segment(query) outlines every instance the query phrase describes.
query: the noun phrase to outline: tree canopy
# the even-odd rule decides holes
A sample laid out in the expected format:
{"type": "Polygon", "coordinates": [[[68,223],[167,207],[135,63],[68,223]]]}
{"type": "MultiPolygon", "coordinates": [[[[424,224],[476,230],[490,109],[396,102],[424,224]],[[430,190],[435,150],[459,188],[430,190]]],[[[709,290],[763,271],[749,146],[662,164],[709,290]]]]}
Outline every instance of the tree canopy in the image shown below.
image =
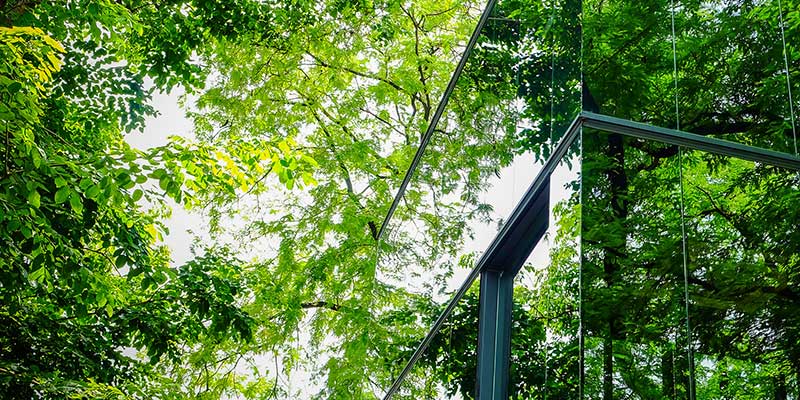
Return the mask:
{"type": "MultiPolygon", "coordinates": [[[[552,1],[502,0],[494,7],[385,235],[379,238],[380,227],[485,3],[444,0],[275,1],[237,0],[75,0],[56,2],[0,0],[0,154],[0,390],[12,398],[290,398],[375,399],[390,385],[440,310],[453,277],[475,262],[474,235],[503,221],[489,192],[503,190],[508,168],[530,168],[547,157],[569,122],[582,109],[781,151],[796,152],[796,133],[787,89],[800,94],[797,41],[800,31],[797,1],[552,1]],[[197,99],[185,109],[194,126],[194,138],[171,137],[167,144],[137,151],[125,142],[156,114],[151,94],[180,88],[197,99]],[[164,239],[171,207],[185,207],[204,221],[210,235],[196,242],[191,260],[174,266],[164,239]]],[[[796,318],[799,297],[798,174],[764,165],[588,130],[561,165],[572,174],[554,187],[548,266],[532,265],[524,270],[534,284],[515,289],[511,382],[513,398],[689,398],[789,398],[800,395],[800,321],[796,318]]],[[[477,331],[477,282],[421,359],[401,393],[409,398],[473,397],[477,331]]]]}

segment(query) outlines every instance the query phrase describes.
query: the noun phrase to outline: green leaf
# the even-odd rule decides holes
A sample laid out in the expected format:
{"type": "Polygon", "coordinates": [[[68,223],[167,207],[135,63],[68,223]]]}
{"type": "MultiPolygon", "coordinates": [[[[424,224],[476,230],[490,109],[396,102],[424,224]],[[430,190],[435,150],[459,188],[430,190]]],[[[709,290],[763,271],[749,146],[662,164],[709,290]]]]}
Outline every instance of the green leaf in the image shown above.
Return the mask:
{"type": "Polygon", "coordinates": [[[66,201],[69,197],[71,190],[68,186],[64,186],[59,189],[55,192],[54,200],[56,204],[60,204],[66,201]]]}
{"type": "Polygon", "coordinates": [[[39,168],[41,167],[41,157],[37,148],[35,148],[30,152],[32,163],[33,161],[34,168],[38,169],[39,168]]]}
{"type": "Polygon", "coordinates": [[[92,185],[87,189],[85,193],[86,197],[87,197],[91,199],[97,199],[97,197],[101,191],[101,188],[97,185],[92,185]]]}
{"type": "Polygon", "coordinates": [[[285,156],[289,155],[290,151],[290,149],[286,141],[282,141],[278,143],[279,150],[285,155],[283,156],[285,156]]]}
{"type": "Polygon", "coordinates": [[[29,204],[36,208],[40,208],[40,196],[38,192],[39,191],[34,190],[28,193],[27,199],[29,204]]]}
{"type": "Polygon", "coordinates": [[[311,174],[307,173],[302,173],[301,176],[303,183],[310,186],[317,185],[318,183],[316,180],[311,174]]]}
{"type": "Polygon", "coordinates": [[[29,279],[33,281],[42,282],[44,281],[46,275],[45,273],[46,271],[44,266],[42,266],[37,269],[36,270],[31,272],[28,276],[29,279]]]}
{"type": "Polygon", "coordinates": [[[16,81],[15,81],[8,85],[8,89],[9,93],[13,94],[17,92],[22,89],[22,85],[20,82],[16,81]]]}
{"type": "Polygon", "coordinates": [[[99,307],[103,307],[107,304],[107,300],[106,293],[101,290],[96,292],[95,299],[96,305],[99,307]]]}
{"type": "Polygon", "coordinates": [[[314,159],[306,155],[302,155],[301,158],[304,161],[310,165],[314,167],[319,167],[319,166],[318,162],[314,159]]]}
{"type": "Polygon", "coordinates": [[[81,190],[85,190],[92,185],[93,185],[93,181],[91,179],[87,178],[82,178],[79,183],[79,186],[81,190]]]}
{"type": "Polygon", "coordinates": [[[75,191],[71,191],[69,198],[69,202],[71,207],[74,213],[81,214],[83,213],[83,204],[79,194],[75,191]]]}

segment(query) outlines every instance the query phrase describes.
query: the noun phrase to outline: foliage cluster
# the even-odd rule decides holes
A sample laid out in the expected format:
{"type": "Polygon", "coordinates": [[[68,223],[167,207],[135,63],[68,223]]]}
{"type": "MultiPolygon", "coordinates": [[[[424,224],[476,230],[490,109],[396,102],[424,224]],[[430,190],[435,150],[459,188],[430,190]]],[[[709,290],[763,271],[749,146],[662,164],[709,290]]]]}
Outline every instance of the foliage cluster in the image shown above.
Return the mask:
{"type": "MultiPolygon", "coordinates": [[[[797,2],[754,1],[685,1],[674,11],[677,53],[672,54],[672,2],[501,0],[494,9],[386,235],[378,241],[379,226],[484,4],[449,0],[272,1],[240,0],[72,0],[57,2],[0,0],[0,168],[0,390],[17,398],[374,398],[390,384],[437,311],[445,282],[474,259],[461,254],[473,227],[499,222],[486,200],[487,182],[521,159],[542,160],[580,108],[675,128],[675,66],[682,129],[781,151],[792,150],[793,132],[785,96],[787,66],[790,86],[800,94],[796,41],[800,34],[797,2]],[[156,113],[151,103],[152,90],[169,91],[179,87],[198,98],[188,110],[196,138],[171,138],[168,144],[137,151],[124,141],[156,113]],[[163,242],[170,204],[191,209],[206,223],[212,236],[198,243],[194,259],[175,267],[163,242]],[[292,386],[306,374],[317,385],[292,386]],[[780,15],[789,47],[781,47],[780,15]]],[[[682,398],[688,394],[688,359],[681,359],[679,283],[683,277],[679,229],[687,224],[689,319],[702,321],[693,335],[700,398],[784,397],[797,378],[797,243],[797,175],[698,153],[678,154],[678,149],[598,134],[583,143],[582,182],[569,182],[567,200],[555,206],[550,267],[531,271],[537,286],[517,290],[512,378],[514,398],[573,398],[579,385],[591,397],[682,398]],[[675,208],[677,168],[685,175],[685,211],[675,208]],[[726,375],[734,373],[762,383],[735,386],[726,375]]],[[[409,397],[471,395],[473,385],[476,293],[472,291],[409,380],[409,397]]]]}

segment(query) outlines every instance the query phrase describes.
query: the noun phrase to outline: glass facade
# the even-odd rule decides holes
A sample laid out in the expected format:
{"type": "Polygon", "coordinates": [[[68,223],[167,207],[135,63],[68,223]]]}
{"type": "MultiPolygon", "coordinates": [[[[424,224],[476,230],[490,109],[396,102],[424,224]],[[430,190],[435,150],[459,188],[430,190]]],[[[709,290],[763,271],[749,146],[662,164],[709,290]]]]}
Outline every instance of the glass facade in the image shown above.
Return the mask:
{"type": "Polygon", "coordinates": [[[676,147],[637,139],[614,133],[586,129],[584,133],[584,167],[582,171],[582,295],[584,351],[584,398],[623,398],[627,396],[654,398],[672,398],[689,390],[683,374],[687,360],[686,309],[683,262],[678,151],[676,147]]]}
{"type": "Polygon", "coordinates": [[[580,187],[575,185],[580,175],[582,163],[579,155],[581,142],[578,138],[572,145],[567,156],[560,160],[550,176],[548,199],[549,228],[546,234],[536,245],[516,277],[513,296],[515,308],[512,317],[509,398],[529,399],[538,398],[563,399],[578,398],[580,350],[580,300],[579,296],[580,260],[580,187]]]}
{"type": "Polygon", "coordinates": [[[392,278],[411,292],[435,293],[441,304],[427,307],[405,305],[433,327],[421,343],[406,343],[396,362],[405,366],[384,398],[490,399],[800,399],[800,178],[795,116],[800,78],[800,16],[793,1],[542,1],[502,0],[490,3],[471,52],[428,142],[387,226],[383,256],[412,266],[419,257],[442,268],[392,278]],[[445,252],[402,248],[403,238],[424,233],[445,252]],[[442,218],[461,222],[464,232],[444,232],[429,224],[442,218]],[[468,171],[446,167],[454,159],[468,160],[468,171]]]}

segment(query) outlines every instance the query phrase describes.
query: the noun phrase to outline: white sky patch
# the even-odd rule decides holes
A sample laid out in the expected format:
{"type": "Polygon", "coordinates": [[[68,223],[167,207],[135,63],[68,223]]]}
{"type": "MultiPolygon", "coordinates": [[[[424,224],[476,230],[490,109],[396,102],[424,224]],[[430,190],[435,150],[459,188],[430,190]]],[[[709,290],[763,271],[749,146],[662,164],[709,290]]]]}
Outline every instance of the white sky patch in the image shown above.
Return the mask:
{"type": "MultiPolygon", "coordinates": [[[[160,113],[155,117],[150,117],[146,120],[144,132],[135,131],[127,135],[125,139],[133,148],[144,150],[167,144],[169,136],[179,136],[190,139],[194,137],[192,122],[186,118],[184,110],[179,105],[181,99],[185,94],[182,88],[176,88],[169,94],[161,92],[155,92],[153,96],[152,105],[160,113]]],[[[163,239],[163,243],[170,249],[173,265],[181,265],[192,258],[191,247],[194,237],[191,232],[201,234],[205,232],[204,224],[199,216],[191,214],[181,206],[165,196],[167,203],[172,209],[172,216],[164,222],[169,232],[163,239]]],[[[151,82],[145,84],[150,87],[151,82]]],[[[192,104],[188,100],[186,104],[192,104]]]]}

